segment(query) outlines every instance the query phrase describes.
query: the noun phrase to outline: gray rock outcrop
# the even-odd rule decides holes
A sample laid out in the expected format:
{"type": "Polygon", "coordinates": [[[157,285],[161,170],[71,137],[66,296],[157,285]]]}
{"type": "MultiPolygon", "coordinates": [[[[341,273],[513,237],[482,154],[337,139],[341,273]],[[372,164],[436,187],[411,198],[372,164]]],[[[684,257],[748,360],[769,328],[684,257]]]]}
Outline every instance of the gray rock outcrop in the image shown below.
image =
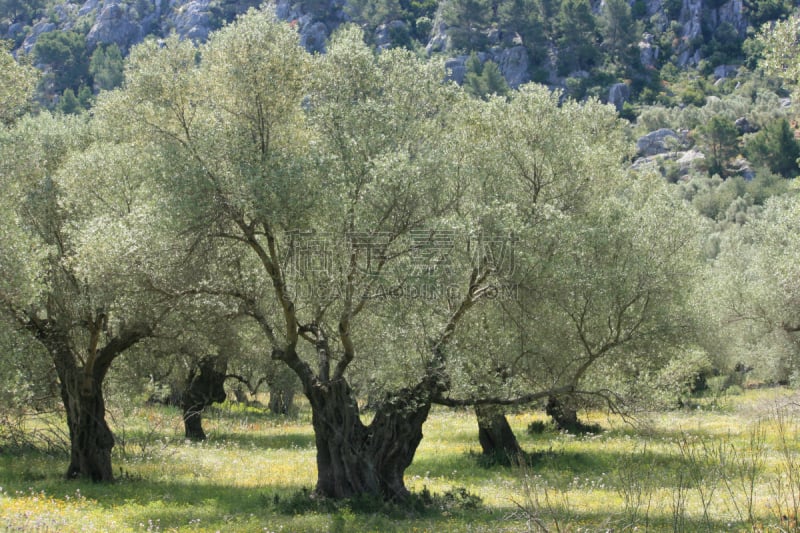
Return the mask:
{"type": "Polygon", "coordinates": [[[713,74],[716,79],[723,79],[735,77],[738,75],[739,66],[735,65],[719,65],[714,69],[713,74]]]}
{"type": "Polygon", "coordinates": [[[699,168],[703,163],[705,159],[705,155],[701,152],[697,150],[689,150],[682,153],[676,161],[680,169],[681,175],[686,175],[691,171],[699,168]]]}
{"type": "Polygon", "coordinates": [[[645,33],[638,45],[640,53],[640,61],[645,68],[653,69],[657,68],[657,63],[660,53],[659,47],[653,44],[653,35],[649,33],[645,33]]]}
{"type": "Polygon", "coordinates": [[[744,134],[757,132],[759,128],[757,125],[753,124],[745,117],[739,117],[734,121],[734,125],[735,125],[740,134],[744,134]]]}
{"type": "Polygon", "coordinates": [[[468,56],[459,56],[450,58],[445,61],[445,68],[447,79],[454,81],[459,85],[463,83],[466,75],[466,60],[468,56]]]}
{"type": "Polygon", "coordinates": [[[516,89],[521,85],[530,81],[529,63],[527,49],[523,46],[514,46],[514,47],[495,50],[492,54],[492,59],[498,66],[506,81],[511,88],[516,89]]]}
{"type": "Polygon", "coordinates": [[[117,0],[112,0],[103,6],[86,38],[89,45],[94,46],[100,43],[108,44],[113,43],[119,46],[120,50],[126,53],[132,45],[142,40],[143,36],[142,27],[135,21],[126,7],[117,0]]]}
{"type": "Polygon", "coordinates": [[[647,157],[674,151],[684,143],[684,138],[673,130],[665,127],[649,133],[639,138],[636,143],[637,153],[643,157],[647,157]]]}
{"type": "Polygon", "coordinates": [[[611,86],[609,90],[608,101],[610,104],[614,105],[617,111],[621,111],[625,102],[629,100],[631,96],[630,87],[625,83],[616,83],[611,86]]]}
{"type": "Polygon", "coordinates": [[[182,38],[187,38],[199,42],[205,41],[212,30],[215,29],[212,25],[213,18],[211,11],[211,5],[209,0],[192,0],[175,9],[169,18],[173,25],[176,33],[182,38]]]}
{"type": "Polygon", "coordinates": [[[33,26],[29,34],[22,43],[22,48],[26,54],[30,52],[41,34],[53,31],[57,28],[56,24],[49,22],[39,22],[33,26]]]}

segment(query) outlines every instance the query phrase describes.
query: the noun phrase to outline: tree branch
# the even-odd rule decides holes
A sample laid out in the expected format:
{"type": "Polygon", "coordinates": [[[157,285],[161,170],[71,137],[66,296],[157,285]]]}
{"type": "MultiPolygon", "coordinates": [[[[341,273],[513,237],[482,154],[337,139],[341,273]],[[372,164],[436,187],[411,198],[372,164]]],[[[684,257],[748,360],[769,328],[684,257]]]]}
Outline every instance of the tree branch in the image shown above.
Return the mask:
{"type": "Polygon", "coordinates": [[[448,397],[444,397],[439,394],[435,394],[432,398],[432,403],[452,407],[470,406],[491,405],[499,405],[508,406],[529,404],[537,400],[545,398],[553,395],[574,394],[578,393],[571,385],[523,395],[513,398],[488,397],[456,399],[448,397]]]}

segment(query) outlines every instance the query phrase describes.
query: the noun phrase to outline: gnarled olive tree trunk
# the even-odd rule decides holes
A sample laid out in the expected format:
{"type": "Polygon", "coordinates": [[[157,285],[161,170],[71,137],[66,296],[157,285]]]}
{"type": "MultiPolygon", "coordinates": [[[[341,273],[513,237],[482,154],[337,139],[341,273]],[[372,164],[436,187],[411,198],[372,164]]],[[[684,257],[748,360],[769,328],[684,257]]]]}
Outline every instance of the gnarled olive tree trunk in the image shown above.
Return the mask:
{"type": "Polygon", "coordinates": [[[546,414],[552,418],[558,429],[568,431],[574,431],[578,429],[582,426],[578,419],[576,409],[560,398],[552,394],[548,399],[545,409],[546,414]]]}
{"type": "Polygon", "coordinates": [[[113,435],[105,420],[105,407],[102,388],[102,380],[87,374],[85,368],[67,364],[57,365],[62,399],[66,411],[71,447],[70,462],[66,475],[69,479],[84,477],[96,482],[113,480],[111,452],[115,443],[113,435]]]}
{"type": "Polygon", "coordinates": [[[389,500],[401,500],[410,495],[403,479],[403,475],[413,459],[422,438],[422,427],[431,408],[430,394],[423,385],[397,392],[378,405],[372,422],[366,427],[361,421],[357,403],[346,381],[341,380],[312,388],[309,395],[312,412],[312,420],[317,447],[317,494],[333,498],[346,498],[362,494],[379,494],[389,500]]]}
{"type": "Polygon", "coordinates": [[[479,431],[479,440],[484,456],[493,457],[500,462],[511,464],[517,462],[522,455],[523,451],[516,438],[501,407],[489,405],[477,405],[475,409],[479,431]]]}
{"type": "Polygon", "coordinates": [[[411,463],[422,438],[422,427],[432,406],[432,398],[446,389],[445,380],[436,372],[430,371],[417,385],[390,394],[378,404],[372,421],[367,426],[362,422],[356,397],[341,371],[346,365],[341,365],[330,379],[326,360],[321,366],[322,371],[317,375],[292,351],[276,351],[272,358],[284,360],[300,379],[304,393],[310,403],[317,454],[317,482],[315,493],[321,496],[337,499],[348,498],[364,494],[379,495],[387,500],[403,500],[410,494],[404,483],[404,472],[411,463]]]}
{"type": "Polygon", "coordinates": [[[224,384],[226,378],[227,358],[220,356],[208,356],[203,358],[191,370],[186,382],[186,386],[181,397],[181,404],[186,438],[193,440],[206,440],[206,435],[202,427],[202,413],[205,408],[215,403],[225,402],[226,396],[224,384]]]}
{"type": "Polygon", "coordinates": [[[68,479],[87,478],[96,482],[113,481],[111,452],[115,443],[113,435],[105,420],[105,407],[102,386],[107,373],[113,361],[127,349],[152,333],[148,325],[137,325],[126,329],[111,337],[101,349],[98,345],[101,331],[105,325],[105,317],[100,313],[90,327],[90,344],[87,357],[79,358],[70,343],[69,335],[52,322],[32,319],[28,327],[35,331],[37,336],[52,356],[58,376],[62,401],[66,411],[71,447],[70,462],[66,475],[68,479]]]}
{"type": "Polygon", "coordinates": [[[345,498],[363,494],[381,494],[385,499],[396,500],[403,499],[409,495],[403,479],[405,470],[411,463],[422,436],[422,426],[427,418],[431,405],[431,397],[428,384],[424,383],[412,388],[402,390],[388,397],[378,405],[372,422],[367,426],[361,422],[357,403],[347,382],[342,379],[324,384],[316,384],[306,392],[312,408],[312,422],[316,438],[318,478],[316,492],[326,497],[345,498]]]}

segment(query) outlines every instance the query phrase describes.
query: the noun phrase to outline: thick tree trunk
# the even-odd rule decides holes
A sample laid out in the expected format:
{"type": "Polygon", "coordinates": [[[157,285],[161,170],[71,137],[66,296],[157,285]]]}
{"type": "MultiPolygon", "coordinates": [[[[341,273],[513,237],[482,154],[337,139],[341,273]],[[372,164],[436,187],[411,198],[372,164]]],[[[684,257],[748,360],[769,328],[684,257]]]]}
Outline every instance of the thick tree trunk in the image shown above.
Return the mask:
{"type": "Polygon", "coordinates": [[[577,411],[572,407],[555,396],[549,396],[545,410],[547,415],[552,418],[558,429],[569,431],[574,431],[579,430],[582,426],[577,417],[577,411]]]}
{"type": "Polygon", "coordinates": [[[227,365],[227,360],[220,357],[204,357],[192,371],[187,380],[186,386],[181,398],[181,404],[185,429],[185,438],[193,440],[206,440],[206,435],[202,426],[202,413],[205,408],[213,404],[225,401],[226,395],[224,388],[225,372],[227,365]]]}
{"type": "Polygon", "coordinates": [[[484,455],[493,458],[504,464],[513,464],[519,460],[523,452],[501,408],[494,406],[476,406],[475,410],[477,418],[479,431],[479,440],[484,455]]]}
{"type": "Polygon", "coordinates": [[[67,470],[67,478],[88,478],[96,482],[113,481],[111,452],[115,443],[113,435],[105,420],[105,408],[102,387],[106,375],[114,359],[142,339],[153,334],[148,324],[136,324],[120,331],[118,335],[111,337],[103,347],[99,348],[99,338],[106,325],[104,313],[100,309],[89,329],[91,340],[87,357],[79,358],[70,343],[68,335],[55,322],[32,317],[27,325],[50,352],[58,376],[61,396],[66,412],[71,445],[70,465],[67,470]]]}
{"type": "Polygon", "coordinates": [[[428,415],[431,405],[429,388],[425,383],[411,389],[404,389],[389,397],[378,406],[372,422],[367,427],[361,422],[357,403],[347,382],[341,379],[323,384],[315,384],[306,392],[312,407],[312,422],[316,438],[318,478],[316,493],[329,498],[346,498],[364,494],[379,495],[388,500],[401,500],[410,495],[404,484],[404,472],[411,463],[422,436],[422,426],[428,415]]]}
{"type": "Polygon", "coordinates": [[[240,383],[233,391],[236,402],[242,404],[249,404],[248,399],[243,387],[240,383]]]}
{"type": "Polygon", "coordinates": [[[59,376],[61,381],[61,396],[66,410],[71,446],[70,464],[66,476],[70,479],[86,477],[96,482],[113,481],[113,474],[111,460],[111,452],[115,443],[113,435],[105,420],[105,408],[101,382],[87,379],[82,368],[73,368],[68,370],[62,368],[59,376]]]}
{"type": "Polygon", "coordinates": [[[193,407],[183,407],[183,419],[185,431],[185,438],[195,441],[199,441],[206,440],[207,437],[202,426],[202,410],[196,409],[193,407]]]}
{"type": "Polygon", "coordinates": [[[271,413],[279,415],[288,415],[293,407],[294,397],[294,391],[291,387],[287,387],[276,384],[271,384],[269,388],[269,394],[270,394],[268,406],[271,413]]]}

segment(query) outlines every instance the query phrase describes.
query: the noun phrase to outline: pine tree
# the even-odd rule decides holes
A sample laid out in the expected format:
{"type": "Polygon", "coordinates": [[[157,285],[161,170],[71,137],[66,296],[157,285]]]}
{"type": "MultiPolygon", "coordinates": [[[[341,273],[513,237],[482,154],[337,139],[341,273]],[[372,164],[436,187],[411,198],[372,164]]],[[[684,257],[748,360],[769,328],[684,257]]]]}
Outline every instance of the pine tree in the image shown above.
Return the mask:
{"type": "Polygon", "coordinates": [[[484,99],[493,94],[503,96],[507,95],[510,89],[497,64],[490,60],[482,63],[477,54],[473,52],[468,59],[466,63],[466,73],[464,81],[464,86],[467,92],[476,97],[484,99]]]}
{"type": "Polygon", "coordinates": [[[794,132],[786,117],[768,124],[765,128],[748,139],[745,146],[745,154],[753,163],[765,165],[773,172],[787,178],[794,178],[800,171],[798,160],[800,156],[800,146],[794,136],[794,132]]]}

